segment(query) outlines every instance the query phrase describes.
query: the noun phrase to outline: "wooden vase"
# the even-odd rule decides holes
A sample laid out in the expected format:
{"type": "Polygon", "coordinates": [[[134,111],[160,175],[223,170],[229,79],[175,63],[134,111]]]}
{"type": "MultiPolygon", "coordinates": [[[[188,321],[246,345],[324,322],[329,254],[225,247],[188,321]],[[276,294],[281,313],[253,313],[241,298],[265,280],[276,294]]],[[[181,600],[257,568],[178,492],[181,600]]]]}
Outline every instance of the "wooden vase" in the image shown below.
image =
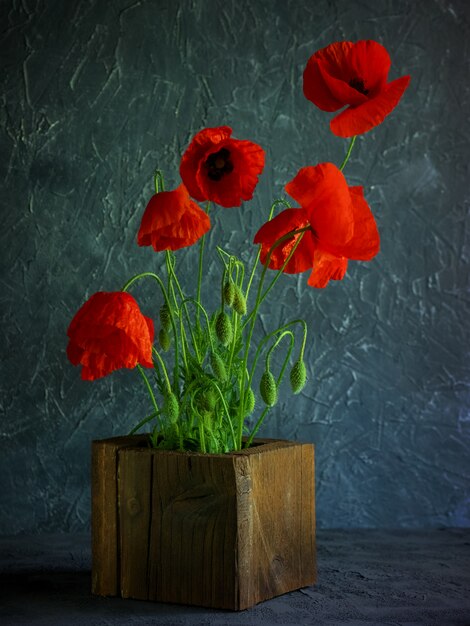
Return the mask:
{"type": "Polygon", "coordinates": [[[316,579],[314,472],[314,445],[280,440],[255,440],[255,445],[242,451],[221,455],[158,450],[150,448],[146,434],[92,441],[92,590],[93,594],[237,610],[245,609],[259,602],[314,583],[316,579]]]}

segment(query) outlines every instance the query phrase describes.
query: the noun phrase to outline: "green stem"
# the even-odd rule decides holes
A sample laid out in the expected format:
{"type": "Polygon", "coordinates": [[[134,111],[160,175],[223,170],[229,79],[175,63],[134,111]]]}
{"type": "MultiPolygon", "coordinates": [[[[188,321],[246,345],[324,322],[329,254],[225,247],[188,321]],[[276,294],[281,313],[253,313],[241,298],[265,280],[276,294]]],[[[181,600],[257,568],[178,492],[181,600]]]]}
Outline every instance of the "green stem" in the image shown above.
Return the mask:
{"type": "MultiPolygon", "coordinates": [[[[261,245],[259,245],[257,254],[252,269],[248,283],[245,295],[247,302],[251,287],[258,264],[260,258],[261,250],[261,245]]],[[[274,212],[275,208],[278,204],[282,204],[286,206],[286,208],[290,208],[290,204],[286,200],[282,199],[278,199],[273,202],[271,206],[268,221],[272,219],[274,212]]]]}
{"type": "MultiPolygon", "coordinates": [[[[197,288],[197,294],[196,299],[198,304],[200,304],[201,300],[202,272],[203,274],[203,256],[204,252],[205,242],[206,235],[204,234],[201,239],[200,243],[199,252],[198,279],[197,288]]],[[[197,309],[196,316],[196,324],[199,329],[199,309],[197,309]]],[[[210,205],[209,201],[206,206],[206,214],[209,214],[210,205]]]]}
{"type": "Polygon", "coordinates": [[[137,367],[139,372],[142,377],[147,388],[149,394],[151,398],[151,400],[156,412],[158,413],[160,412],[156,401],[155,396],[151,387],[148,379],[141,365],[137,363],[137,367]]]}
{"type": "Polygon", "coordinates": [[[203,315],[205,319],[208,331],[208,335],[211,348],[212,351],[214,351],[214,347],[213,342],[212,335],[210,327],[210,322],[206,311],[200,302],[198,302],[193,298],[185,298],[185,300],[183,300],[183,304],[187,303],[185,302],[190,302],[197,306],[198,311],[202,312],[203,315]]]}
{"type": "Polygon", "coordinates": [[[155,193],[157,194],[164,191],[164,179],[163,174],[161,170],[157,169],[154,174],[154,179],[155,193]]]}
{"type": "Polygon", "coordinates": [[[184,328],[184,324],[182,316],[180,316],[180,331],[182,342],[182,352],[181,350],[183,362],[187,373],[189,373],[189,367],[188,365],[186,352],[187,350],[187,341],[185,332],[184,328]]]}
{"type": "MultiPolygon", "coordinates": [[[[232,422],[230,415],[229,410],[227,405],[223,394],[219,387],[215,381],[211,381],[211,385],[215,388],[219,396],[223,406],[225,413],[226,414],[232,436],[234,444],[236,440],[232,422]]],[[[219,423],[221,423],[221,419],[219,423]]]]}
{"type": "Polygon", "coordinates": [[[339,169],[343,171],[349,159],[356,140],[357,135],[353,135],[350,141],[350,143],[346,155],[339,169]]]}
{"type": "Polygon", "coordinates": [[[164,361],[163,360],[158,352],[155,347],[152,347],[152,350],[155,356],[159,362],[162,369],[163,374],[167,388],[168,392],[171,393],[172,389],[171,385],[165,365],[164,361]]]}
{"type": "Polygon", "coordinates": [[[238,324],[239,316],[234,310],[233,315],[233,337],[230,350],[229,361],[227,371],[227,380],[230,380],[231,374],[232,365],[234,356],[235,346],[237,342],[238,324]]]}
{"type": "Polygon", "coordinates": [[[198,414],[200,419],[198,421],[199,439],[202,453],[206,453],[205,431],[204,430],[204,422],[198,412],[198,414]]]}
{"type": "Polygon", "coordinates": [[[132,435],[136,432],[143,426],[154,418],[159,416],[159,413],[155,412],[153,413],[142,420],[128,433],[128,437],[132,435]]]}
{"type": "Polygon", "coordinates": [[[245,448],[249,448],[251,445],[257,431],[258,431],[262,424],[264,420],[266,415],[271,407],[266,406],[262,412],[260,417],[256,423],[255,428],[254,426],[253,430],[248,439],[245,443],[245,448]]]}
{"type": "Polygon", "coordinates": [[[290,342],[290,348],[288,352],[288,357],[289,359],[293,348],[294,342],[294,336],[292,332],[288,330],[284,330],[269,349],[266,358],[266,364],[268,369],[270,369],[270,361],[272,352],[274,351],[285,336],[289,336],[291,341],[290,342]]]}
{"type": "Polygon", "coordinates": [[[172,279],[176,286],[182,302],[182,307],[184,310],[194,348],[195,348],[196,357],[199,362],[199,353],[196,341],[190,320],[190,319],[186,304],[186,299],[183,292],[180,284],[176,275],[173,264],[167,250],[167,264],[168,272],[171,273],[172,279]]]}

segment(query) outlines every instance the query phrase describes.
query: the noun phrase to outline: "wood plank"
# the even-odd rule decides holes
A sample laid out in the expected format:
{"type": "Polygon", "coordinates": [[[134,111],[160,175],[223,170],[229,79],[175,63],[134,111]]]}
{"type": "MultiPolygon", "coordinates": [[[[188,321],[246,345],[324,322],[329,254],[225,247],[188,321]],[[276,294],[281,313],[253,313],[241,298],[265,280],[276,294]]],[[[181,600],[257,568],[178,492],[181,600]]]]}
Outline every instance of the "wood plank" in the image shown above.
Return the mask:
{"type": "Polygon", "coordinates": [[[316,569],[315,563],[312,478],[308,478],[306,488],[301,485],[302,473],[313,475],[312,455],[303,450],[304,445],[280,442],[258,452],[255,447],[247,457],[252,485],[248,503],[244,497],[240,518],[244,528],[239,528],[239,562],[245,574],[239,578],[239,609],[246,608],[261,601],[312,583],[316,569]],[[250,542],[246,536],[247,528],[251,532],[250,542]]]}
{"type": "Polygon", "coordinates": [[[156,510],[153,517],[152,538],[152,556],[158,563],[152,572],[150,584],[150,597],[162,601],[220,608],[234,608],[236,532],[235,487],[233,457],[220,455],[183,455],[172,452],[156,452],[154,457],[153,500],[156,510]]]}
{"type": "Polygon", "coordinates": [[[301,493],[301,507],[299,513],[301,521],[301,531],[300,544],[302,547],[302,553],[300,577],[302,586],[309,586],[315,584],[317,579],[316,538],[316,517],[315,494],[315,450],[313,444],[303,444],[301,447],[302,454],[301,463],[301,475],[300,479],[301,493]]]}
{"type": "Polygon", "coordinates": [[[151,555],[149,551],[152,513],[151,506],[152,502],[151,495],[152,491],[153,471],[152,467],[154,456],[146,448],[124,448],[118,452],[118,500],[119,522],[120,576],[120,593],[123,598],[148,599],[149,595],[148,572],[151,555]]]}
{"type": "Polygon", "coordinates": [[[101,440],[92,441],[91,462],[92,518],[91,523],[92,547],[92,593],[97,595],[114,596],[119,594],[119,566],[117,504],[117,455],[119,450],[124,447],[134,445],[142,445],[148,439],[144,436],[135,436],[131,437],[119,437],[101,440]]]}

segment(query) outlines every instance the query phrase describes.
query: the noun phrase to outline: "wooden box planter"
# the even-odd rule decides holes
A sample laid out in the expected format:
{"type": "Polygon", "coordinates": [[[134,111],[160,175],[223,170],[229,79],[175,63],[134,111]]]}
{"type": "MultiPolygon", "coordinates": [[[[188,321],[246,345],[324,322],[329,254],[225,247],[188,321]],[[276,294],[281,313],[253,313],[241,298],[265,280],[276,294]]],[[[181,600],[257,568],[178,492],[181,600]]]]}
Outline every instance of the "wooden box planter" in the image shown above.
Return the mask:
{"type": "Polygon", "coordinates": [[[259,602],[314,583],[316,579],[314,481],[314,445],[275,440],[260,440],[250,449],[224,455],[208,455],[151,449],[145,435],[94,441],[92,445],[92,590],[94,594],[238,610],[247,608],[259,602]]]}

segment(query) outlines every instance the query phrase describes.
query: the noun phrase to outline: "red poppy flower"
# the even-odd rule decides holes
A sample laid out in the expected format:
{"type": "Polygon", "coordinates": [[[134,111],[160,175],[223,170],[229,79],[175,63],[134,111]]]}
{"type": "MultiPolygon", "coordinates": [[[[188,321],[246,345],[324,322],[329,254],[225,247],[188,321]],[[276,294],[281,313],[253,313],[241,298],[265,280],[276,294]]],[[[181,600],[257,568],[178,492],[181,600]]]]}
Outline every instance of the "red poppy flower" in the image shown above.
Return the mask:
{"type": "Polygon", "coordinates": [[[210,229],[210,220],[207,214],[194,202],[190,198],[187,190],[184,185],[180,185],[175,191],[161,192],[152,196],[144,212],[138,234],[138,246],[153,246],[155,251],[169,250],[175,250],[192,245],[210,229]]]}
{"type": "Polygon", "coordinates": [[[310,57],[303,75],[303,88],[305,97],[322,110],[332,112],[347,107],[344,111],[332,119],[330,124],[331,131],[337,136],[346,137],[364,133],[381,123],[388,114],[395,108],[409,83],[411,76],[404,76],[388,83],[387,79],[391,63],[387,50],[376,41],[367,40],[356,42],[336,42],[318,51],[310,57]]]}
{"type": "Polygon", "coordinates": [[[134,368],[138,363],[146,367],[153,367],[152,356],[152,345],[154,337],[153,321],[142,314],[136,301],[131,295],[125,292],[97,292],[86,301],[74,316],[67,332],[68,337],[67,356],[73,365],[82,365],[81,378],[85,380],[94,380],[105,376],[119,368],[134,368]]]}
{"type": "Polygon", "coordinates": [[[199,201],[211,201],[226,208],[240,206],[242,201],[250,200],[258,182],[258,178],[264,167],[265,155],[263,149],[258,145],[249,141],[231,139],[232,129],[226,125],[220,127],[203,129],[195,135],[191,143],[183,155],[180,166],[180,175],[191,196],[199,201]]]}
{"type": "MultiPolygon", "coordinates": [[[[261,227],[253,241],[262,245],[260,259],[264,264],[270,249],[279,238],[297,229],[310,225],[311,230],[305,232],[300,243],[283,271],[289,273],[297,273],[312,269],[308,284],[312,286],[321,288],[326,286],[330,280],[341,280],[346,272],[348,259],[361,260],[370,260],[379,251],[379,236],[373,215],[363,195],[362,187],[348,187],[344,176],[334,164],[326,163],[315,166],[302,168],[293,180],[286,185],[285,189],[302,207],[298,209],[287,209],[261,227]]],[[[269,268],[274,269],[281,269],[296,240],[301,235],[296,235],[277,247],[272,254],[269,268]]]]}

